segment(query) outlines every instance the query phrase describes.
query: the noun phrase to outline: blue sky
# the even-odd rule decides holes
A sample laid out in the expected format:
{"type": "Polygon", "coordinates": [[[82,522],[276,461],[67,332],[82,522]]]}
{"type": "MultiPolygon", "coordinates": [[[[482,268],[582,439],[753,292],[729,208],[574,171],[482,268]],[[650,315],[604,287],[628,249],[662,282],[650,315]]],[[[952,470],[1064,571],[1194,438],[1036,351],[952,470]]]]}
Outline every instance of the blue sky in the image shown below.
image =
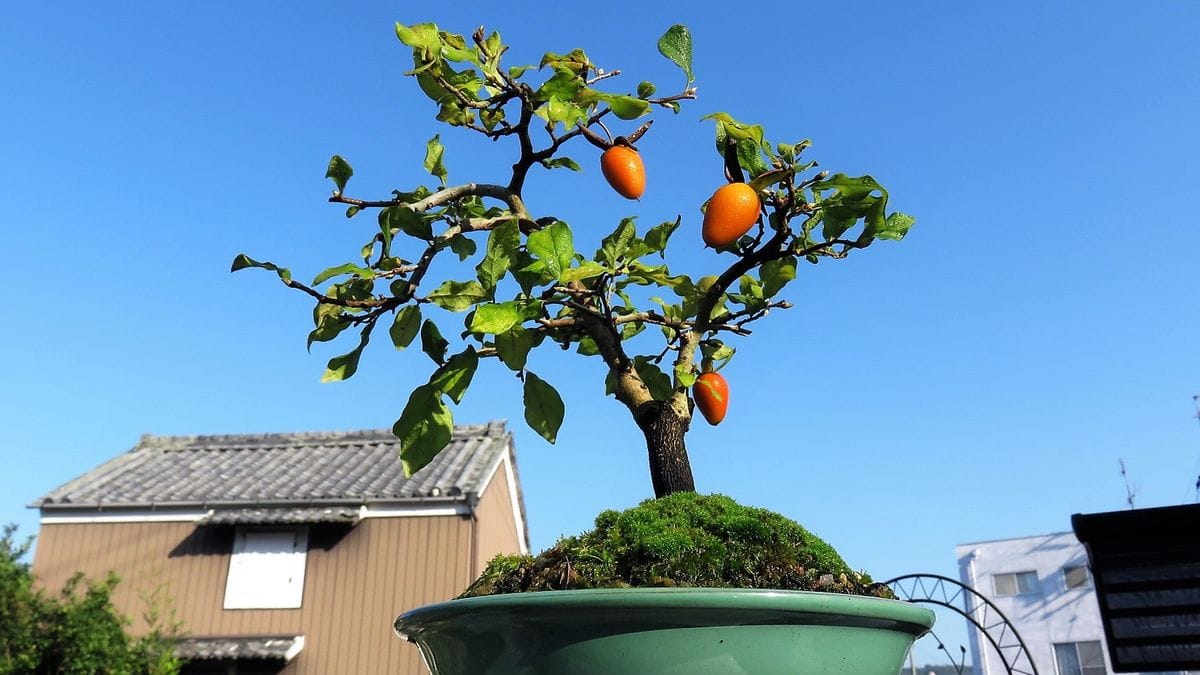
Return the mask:
{"type": "MultiPolygon", "coordinates": [[[[459,33],[485,23],[512,44],[511,62],[537,62],[542,52],[583,47],[596,64],[625,69],[624,88],[650,78],[670,92],[683,78],[653,47],[659,34],[674,22],[692,28],[700,98],[676,118],[663,115],[640,147],[648,167],[648,194],[634,205],[604,187],[590,146],[573,148],[584,174],[534,173],[526,194],[530,208],[571,221],[584,251],[629,214],[644,227],[684,214],[680,238],[699,227],[698,206],[723,179],[705,114],[718,110],[764,126],[774,141],[814,140],[810,155],[835,172],[871,173],[890,189],[893,206],[919,217],[909,240],[879,244],[844,261],[803,268],[787,294],[797,307],[762,320],[725,372],[733,387],[730,417],[717,429],[698,423],[688,438],[698,486],[788,514],[837,545],[849,562],[882,578],[918,571],[955,575],[954,544],[1069,529],[1070,513],[1122,508],[1126,494],[1116,462],[1125,459],[1141,507],[1194,501],[1200,438],[1191,395],[1200,393],[1197,304],[1197,128],[1200,7],[1191,3],[1076,2],[1034,7],[937,3],[757,3],[751,6],[520,5],[500,11],[478,4],[429,5],[419,15],[399,4],[254,3],[239,6],[63,3],[17,4],[0,27],[3,148],[0,253],[7,275],[0,406],[5,470],[0,473],[0,517],[33,534],[37,519],[23,505],[95,464],[132,446],[140,433],[191,434],[388,427],[430,368],[425,357],[373,344],[351,382],[319,385],[325,360],[351,345],[304,347],[311,307],[265,273],[227,273],[238,251],[289,265],[302,278],[354,257],[371,223],[345,220],[327,198],[326,161],[339,152],[356,167],[351,192],[368,198],[429,181],[420,166],[426,139],[441,131],[451,180],[501,182],[513,149],[435,124],[431,105],[402,73],[409,65],[391,23],[432,21],[459,33]]],[[[604,396],[599,365],[549,351],[535,354],[531,367],[561,390],[569,412],[555,447],[525,429],[516,379],[489,362],[455,416],[464,423],[506,417],[514,430],[535,547],[586,527],[596,512],[650,496],[642,440],[617,402],[604,396]]],[[[702,275],[723,261],[698,245],[682,248],[673,268],[702,275]]]]}

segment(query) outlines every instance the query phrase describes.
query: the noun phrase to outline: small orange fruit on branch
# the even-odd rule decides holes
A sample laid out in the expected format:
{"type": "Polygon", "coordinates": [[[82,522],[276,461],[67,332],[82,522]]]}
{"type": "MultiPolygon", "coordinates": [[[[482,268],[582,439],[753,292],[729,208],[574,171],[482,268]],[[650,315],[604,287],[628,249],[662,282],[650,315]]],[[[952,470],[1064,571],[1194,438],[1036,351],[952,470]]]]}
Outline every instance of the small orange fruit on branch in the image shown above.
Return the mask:
{"type": "Polygon", "coordinates": [[[645,169],[641,158],[638,152],[630,146],[618,144],[614,144],[602,153],[601,160],[601,169],[604,176],[612,188],[619,194],[628,199],[638,199],[644,193],[646,180],[645,169]]]}
{"type": "Polygon", "coordinates": [[[726,415],[729,401],[729,387],[725,377],[715,372],[705,372],[698,376],[693,386],[693,397],[697,407],[710,425],[716,425],[722,422],[726,415]]]}
{"type": "Polygon", "coordinates": [[[734,182],[718,188],[710,199],[703,218],[702,235],[705,245],[719,249],[729,245],[748,232],[758,220],[761,206],[759,198],[753,187],[743,182],[734,182]]]}

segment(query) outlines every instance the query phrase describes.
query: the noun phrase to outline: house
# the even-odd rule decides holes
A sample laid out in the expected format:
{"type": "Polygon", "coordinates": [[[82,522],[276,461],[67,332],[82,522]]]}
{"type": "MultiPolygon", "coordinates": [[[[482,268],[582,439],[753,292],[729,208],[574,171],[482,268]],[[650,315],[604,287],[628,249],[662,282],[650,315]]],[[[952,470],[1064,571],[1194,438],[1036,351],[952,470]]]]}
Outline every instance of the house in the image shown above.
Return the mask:
{"type": "Polygon", "coordinates": [[[165,594],[186,632],[177,649],[190,663],[185,673],[273,673],[302,674],[426,672],[417,649],[393,635],[394,616],[413,607],[454,597],[499,553],[528,552],[528,536],[511,435],[500,421],[484,425],[455,427],[451,443],[427,466],[406,480],[398,459],[398,440],[388,431],[205,436],[144,436],[134,448],[58,488],[30,506],[40,509],[41,525],[32,569],[41,586],[53,592],[78,570],[98,579],[112,569],[122,578],[113,602],[142,629],[146,593],[165,594]]]}
{"type": "MultiPolygon", "coordinates": [[[[1105,633],[1085,549],[1070,531],[1049,534],[964,544],[956,546],[961,581],[996,605],[1019,634],[1038,672],[1044,675],[1106,675],[1115,671],[1106,657],[1105,633]]],[[[1008,671],[996,651],[976,629],[969,634],[972,660],[979,675],[1007,675],[1008,671]]]]}

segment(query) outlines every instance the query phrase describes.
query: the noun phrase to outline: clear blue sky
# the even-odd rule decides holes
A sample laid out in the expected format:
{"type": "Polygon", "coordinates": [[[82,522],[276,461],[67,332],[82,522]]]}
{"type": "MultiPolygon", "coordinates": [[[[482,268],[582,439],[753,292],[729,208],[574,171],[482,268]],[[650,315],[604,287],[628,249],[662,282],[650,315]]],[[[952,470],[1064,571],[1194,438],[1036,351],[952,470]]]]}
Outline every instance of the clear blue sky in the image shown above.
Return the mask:
{"type": "MultiPolygon", "coordinates": [[[[1200,392],[1197,221],[1200,5],[1185,2],[1004,4],[776,2],[659,8],[646,3],[489,8],[428,2],[418,14],[397,3],[245,3],[237,6],[67,3],[14,4],[0,27],[1,150],[0,255],[5,270],[0,421],[4,430],[0,517],[33,534],[37,520],[24,504],[134,443],[140,433],[191,434],[387,427],[431,369],[424,356],[373,344],[353,381],[319,385],[325,359],[350,345],[304,349],[311,306],[265,273],[227,273],[238,251],[288,264],[303,278],[354,256],[371,223],[343,220],[322,174],[330,154],[342,153],[357,169],[351,192],[372,198],[428,180],[420,166],[425,141],[438,131],[431,105],[401,73],[410,65],[391,23],[432,21],[460,33],[482,23],[503,33],[517,62],[580,46],[601,66],[625,68],[629,89],[645,76],[669,92],[682,78],[654,49],[655,40],[670,23],[686,23],[694,34],[700,98],[675,119],[663,118],[642,144],[650,188],[640,204],[627,203],[603,187],[592,148],[575,148],[585,174],[535,174],[526,194],[532,210],[567,218],[583,242],[597,241],[623,215],[638,214],[644,227],[683,213],[685,231],[698,229],[698,206],[723,179],[704,114],[720,110],[765,125],[773,140],[814,139],[811,155],[833,170],[873,174],[890,189],[894,206],[919,217],[908,241],[874,246],[847,261],[804,267],[789,291],[796,308],[767,318],[725,372],[733,384],[730,418],[717,429],[699,423],[688,437],[698,486],[788,514],[837,545],[849,562],[882,578],[918,571],[955,575],[954,544],[1069,529],[1070,513],[1122,508],[1125,494],[1116,461],[1126,460],[1140,507],[1194,500],[1200,437],[1191,396],[1200,392]]],[[[598,366],[546,351],[530,365],[562,391],[569,410],[556,447],[524,428],[517,380],[490,362],[456,414],[460,422],[511,419],[535,547],[587,527],[597,510],[630,505],[650,494],[641,435],[603,389],[598,366]]],[[[503,182],[511,148],[442,128],[451,180],[503,182]]],[[[719,261],[695,246],[675,266],[702,275],[719,261]]]]}

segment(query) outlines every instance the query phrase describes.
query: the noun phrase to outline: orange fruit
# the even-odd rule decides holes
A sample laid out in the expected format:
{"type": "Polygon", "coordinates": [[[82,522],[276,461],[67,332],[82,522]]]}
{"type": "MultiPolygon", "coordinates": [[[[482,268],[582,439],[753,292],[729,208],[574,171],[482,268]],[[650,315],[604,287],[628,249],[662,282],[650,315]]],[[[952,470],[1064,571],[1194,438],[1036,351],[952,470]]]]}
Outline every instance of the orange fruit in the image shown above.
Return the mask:
{"type": "Polygon", "coordinates": [[[715,248],[722,248],[731,244],[751,229],[758,219],[761,205],[758,196],[753,188],[745,183],[738,182],[725,185],[717,189],[709,201],[703,219],[702,236],[706,245],[715,248]]]}
{"type": "Polygon", "coordinates": [[[726,415],[729,401],[729,389],[728,384],[724,377],[714,371],[700,374],[693,386],[693,397],[697,407],[710,425],[716,425],[722,422],[726,415]]]}
{"type": "Polygon", "coordinates": [[[601,157],[601,167],[603,175],[616,192],[627,199],[638,199],[645,191],[645,170],[641,157],[637,151],[629,147],[621,145],[615,145],[605,150],[601,157]]]}

